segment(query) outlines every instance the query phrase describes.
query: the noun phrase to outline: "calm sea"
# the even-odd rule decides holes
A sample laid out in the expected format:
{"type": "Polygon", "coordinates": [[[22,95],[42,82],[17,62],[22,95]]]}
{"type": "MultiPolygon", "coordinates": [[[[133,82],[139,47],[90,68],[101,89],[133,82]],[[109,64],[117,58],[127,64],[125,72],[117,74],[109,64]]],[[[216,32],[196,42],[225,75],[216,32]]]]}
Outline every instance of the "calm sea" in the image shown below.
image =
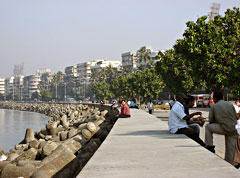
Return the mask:
{"type": "Polygon", "coordinates": [[[24,139],[26,129],[29,128],[33,128],[34,132],[39,131],[43,128],[44,128],[47,121],[51,119],[51,118],[46,116],[43,114],[36,113],[32,112],[21,111],[2,109],[0,109],[0,149],[4,150],[6,154],[6,152],[7,152],[24,139]]]}

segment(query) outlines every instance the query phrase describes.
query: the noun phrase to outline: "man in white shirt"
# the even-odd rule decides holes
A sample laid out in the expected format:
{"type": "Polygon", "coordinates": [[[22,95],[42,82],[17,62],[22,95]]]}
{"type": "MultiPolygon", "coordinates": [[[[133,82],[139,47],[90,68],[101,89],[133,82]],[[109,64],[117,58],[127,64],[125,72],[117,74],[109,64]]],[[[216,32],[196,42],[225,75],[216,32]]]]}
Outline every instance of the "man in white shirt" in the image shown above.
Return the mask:
{"type": "MultiPolygon", "coordinates": [[[[180,93],[176,95],[176,102],[173,106],[170,112],[168,123],[169,125],[169,131],[174,134],[184,134],[198,143],[202,146],[213,152],[215,152],[214,150],[214,146],[211,146],[211,147],[207,145],[199,138],[198,133],[193,129],[188,127],[187,120],[191,119],[193,116],[203,114],[200,112],[195,112],[188,115],[185,114],[183,105],[185,101],[185,99],[189,99],[188,98],[184,93],[180,93]]],[[[200,116],[199,119],[202,119],[200,116]]]]}

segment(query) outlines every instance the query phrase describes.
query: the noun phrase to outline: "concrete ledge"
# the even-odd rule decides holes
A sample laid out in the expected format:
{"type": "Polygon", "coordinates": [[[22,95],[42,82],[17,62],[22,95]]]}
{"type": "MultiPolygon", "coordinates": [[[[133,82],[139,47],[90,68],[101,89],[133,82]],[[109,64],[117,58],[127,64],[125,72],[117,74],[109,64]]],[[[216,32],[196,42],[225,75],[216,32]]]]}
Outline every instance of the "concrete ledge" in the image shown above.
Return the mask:
{"type": "Polygon", "coordinates": [[[131,109],[131,118],[119,118],[110,133],[97,151],[83,169],[77,177],[80,178],[92,178],[99,177],[104,178],[141,177],[158,178],[156,177],[193,178],[209,178],[207,177],[216,178],[235,178],[240,176],[240,171],[236,169],[231,165],[214,154],[213,154],[184,135],[177,135],[169,134],[167,124],[153,116],[141,110],[131,109]]]}

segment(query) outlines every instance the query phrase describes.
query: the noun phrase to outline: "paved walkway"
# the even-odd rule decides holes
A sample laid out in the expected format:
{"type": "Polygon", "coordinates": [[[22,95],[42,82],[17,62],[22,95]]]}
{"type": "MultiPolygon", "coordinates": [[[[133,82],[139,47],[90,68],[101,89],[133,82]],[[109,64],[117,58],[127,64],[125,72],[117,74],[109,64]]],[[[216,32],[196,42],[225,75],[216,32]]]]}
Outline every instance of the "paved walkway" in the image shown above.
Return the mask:
{"type": "Polygon", "coordinates": [[[141,110],[131,110],[132,118],[119,118],[107,138],[93,156],[77,177],[80,178],[94,178],[98,177],[105,178],[161,178],[209,178],[235,178],[240,176],[240,171],[236,169],[231,165],[214,154],[205,149],[184,135],[177,135],[169,134],[167,123],[146,112],[141,110]]]}
{"type": "MultiPolygon", "coordinates": [[[[225,139],[223,135],[214,134],[214,142],[216,154],[223,159],[224,159],[225,147],[225,139]]],[[[169,113],[171,111],[165,110],[157,110],[154,112],[154,116],[155,116],[163,121],[165,121],[167,124],[169,113]]],[[[209,108],[192,108],[194,109],[190,109],[190,113],[200,111],[202,112],[202,116],[205,118],[208,118],[209,108]]],[[[204,142],[205,138],[205,127],[201,127],[200,133],[200,137],[204,142]]],[[[208,123],[207,121],[205,124],[208,123]]]]}

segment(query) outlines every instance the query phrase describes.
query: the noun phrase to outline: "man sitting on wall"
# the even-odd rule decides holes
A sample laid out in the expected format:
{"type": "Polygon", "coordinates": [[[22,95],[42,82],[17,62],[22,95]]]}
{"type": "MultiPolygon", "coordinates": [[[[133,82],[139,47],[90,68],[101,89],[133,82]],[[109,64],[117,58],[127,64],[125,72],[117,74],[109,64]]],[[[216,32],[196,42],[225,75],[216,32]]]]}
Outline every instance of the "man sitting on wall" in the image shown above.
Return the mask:
{"type": "MultiPolygon", "coordinates": [[[[188,97],[184,94],[182,93],[180,93],[176,95],[176,102],[173,106],[170,112],[168,123],[169,125],[169,131],[174,134],[184,134],[198,143],[202,146],[211,151],[214,152],[214,146],[209,146],[204,143],[199,137],[198,132],[188,126],[187,121],[188,120],[192,118],[193,116],[203,114],[200,112],[196,112],[186,115],[184,111],[184,107],[183,105],[188,97]]],[[[200,116],[199,119],[202,119],[200,116]]]]}

